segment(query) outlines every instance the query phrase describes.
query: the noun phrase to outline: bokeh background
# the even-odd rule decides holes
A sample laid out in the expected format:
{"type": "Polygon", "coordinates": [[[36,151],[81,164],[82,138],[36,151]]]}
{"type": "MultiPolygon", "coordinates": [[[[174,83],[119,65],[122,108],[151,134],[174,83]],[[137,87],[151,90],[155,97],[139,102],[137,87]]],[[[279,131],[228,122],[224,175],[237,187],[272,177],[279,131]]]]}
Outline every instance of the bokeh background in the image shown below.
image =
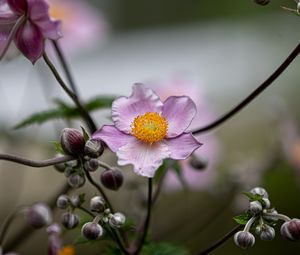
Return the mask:
{"type": "MultiPolygon", "coordinates": [[[[129,95],[133,82],[144,82],[160,91],[162,96],[187,90],[199,103],[198,125],[202,126],[227,111],[253,90],[273,72],[299,42],[300,37],[298,31],[299,17],[281,9],[280,5],[296,8],[294,1],[272,1],[266,6],[260,6],[249,0],[242,1],[236,0],[222,1],[182,0],[146,1],[137,0],[87,1],[77,11],[59,6],[52,10],[55,17],[60,17],[65,23],[65,40],[62,44],[74,75],[81,97],[86,100],[98,95],[129,95]]],[[[235,226],[232,217],[244,209],[247,201],[239,192],[262,185],[269,191],[271,201],[278,211],[293,217],[300,217],[300,154],[298,133],[300,129],[299,114],[299,59],[296,59],[280,78],[252,103],[226,123],[215,130],[199,136],[199,140],[204,139],[203,155],[209,159],[208,168],[197,174],[198,183],[186,188],[168,183],[154,209],[150,235],[156,242],[169,242],[186,248],[193,254],[205,248],[235,226]]],[[[55,154],[51,141],[59,139],[60,130],[68,125],[78,128],[83,124],[79,121],[67,123],[61,120],[17,130],[12,128],[21,120],[33,113],[55,107],[53,99],[58,98],[71,103],[54,81],[41,59],[35,66],[21,56],[0,63],[0,152],[12,153],[36,159],[50,158],[55,154]]],[[[65,177],[51,168],[33,169],[0,161],[0,216],[3,220],[16,206],[50,199],[65,183],[65,177]]],[[[146,188],[146,179],[132,175],[130,167],[125,167],[126,182],[118,193],[108,192],[116,205],[127,215],[139,221],[142,215],[146,188]]],[[[265,242],[258,240],[252,249],[244,251],[236,247],[231,240],[212,254],[299,254],[299,243],[293,243],[283,240],[278,231],[275,241],[265,242]]],[[[14,249],[22,254],[46,254],[47,235],[43,229],[27,236],[26,240],[18,242],[14,249]]],[[[92,112],[99,126],[110,121],[110,113],[108,109],[92,112]]],[[[7,242],[22,228],[23,220],[19,219],[9,234],[7,242]]],[[[78,255],[90,248],[89,254],[98,254],[95,246],[78,245],[78,255]]],[[[104,158],[112,164],[116,163],[115,157],[107,151],[104,158]]],[[[79,230],[66,236],[67,244],[78,236],[79,230]]],[[[88,186],[76,193],[86,191],[88,197],[94,195],[94,190],[88,186]]],[[[59,4],[49,0],[50,5],[59,4]]],[[[79,2],[69,1],[71,5],[79,2]]],[[[94,178],[100,178],[97,172],[94,178]]]]}

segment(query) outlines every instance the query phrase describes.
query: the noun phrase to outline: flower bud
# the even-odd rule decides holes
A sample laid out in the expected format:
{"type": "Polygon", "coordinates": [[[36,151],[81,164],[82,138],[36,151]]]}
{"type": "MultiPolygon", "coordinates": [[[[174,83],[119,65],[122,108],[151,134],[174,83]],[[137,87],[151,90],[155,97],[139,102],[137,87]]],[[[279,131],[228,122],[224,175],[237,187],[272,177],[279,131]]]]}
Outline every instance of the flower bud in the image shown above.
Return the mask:
{"type": "Polygon", "coordinates": [[[262,198],[262,199],[264,203],[263,207],[267,209],[270,208],[271,204],[270,200],[267,198],[262,198]]]}
{"type": "Polygon", "coordinates": [[[60,195],[57,200],[56,204],[58,208],[62,209],[66,209],[69,205],[70,204],[69,197],[66,195],[60,195]]]}
{"type": "Polygon", "coordinates": [[[105,171],[101,173],[100,179],[103,185],[107,188],[113,190],[118,190],[121,186],[123,182],[123,175],[121,171],[116,168],[113,168],[109,170],[105,170],[105,171]]]}
{"type": "Polygon", "coordinates": [[[70,198],[70,200],[72,207],[77,208],[81,205],[81,201],[79,196],[74,194],[74,196],[73,194],[70,198]]]}
{"type": "Polygon", "coordinates": [[[67,212],[63,214],[62,214],[61,218],[61,222],[64,227],[68,229],[72,229],[78,226],[79,222],[79,218],[78,215],[77,215],[73,213],[67,212]]]}
{"type": "Polygon", "coordinates": [[[126,220],[126,219],[125,215],[119,212],[115,213],[110,217],[109,222],[110,226],[115,229],[119,228],[123,226],[126,220]]]}
{"type": "Polygon", "coordinates": [[[264,218],[268,220],[270,220],[276,222],[278,221],[278,217],[277,216],[278,212],[274,209],[270,209],[269,211],[268,209],[268,213],[270,214],[266,215],[264,213],[263,218],[264,218]]]}
{"type": "Polygon", "coordinates": [[[51,224],[50,226],[48,226],[46,230],[49,235],[59,235],[61,232],[61,228],[59,224],[55,223],[51,224]]]}
{"type": "Polygon", "coordinates": [[[89,240],[95,240],[99,238],[103,235],[103,229],[99,224],[91,222],[87,222],[89,223],[85,223],[82,228],[81,231],[82,236],[89,240]]]}
{"type": "Polygon", "coordinates": [[[256,187],[254,188],[249,192],[255,195],[259,195],[265,198],[268,198],[269,197],[267,191],[263,188],[259,187],[256,187]]]}
{"type": "Polygon", "coordinates": [[[281,235],[291,241],[300,241],[300,220],[298,219],[292,219],[292,220],[285,222],[281,227],[281,235]]]}
{"type": "Polygon", "coordinates": [[[262,210],[262,206],[260,202],[258,201],[252,201],[251,203],[250,201],[249,209],[251,213],[251,214],[255,215],[261,212],[262,210]]]}
{"type": "Polygon", "coordinates": [[[52,222],[52,215],[49,207],[46,205],[42,203],[38,203],[28,208],[26,212],[26,217],[27,223],[31,226],[35,228],[41,228],[48,225],[52,222]]]}
{"type": "Polygon", "coordinates": [[[197,156],[193,155],[190,160],[189,163],[194,170],[198,170],[199,171],[203,170],[207,167],[208,163],[208,159],[202,156],[197,156]]]}
{"type": "Polygon", "coordinates": [[[71,174],[68,178],[68,182],[69,184],[72,188],[78,188],[83,186],[85,182],[85,177],[80,175],[76,173],[71,174]]]}
{"type": "Polygon", "coordinates": [[[255,243],[255,238],[250,232],[244,231],[238,231],[234,236],[234,240],[235,244],[241,248],[246,249],[251,248],[255,243]]]}
{"type": "Polygon", "coordinates": [[[86,155],[92,158],[97,158],[103,154],[104,148],[104,147],[101,141],[96,140],[92,139],[91,139],[87,141],[85,145],[84,150],[85,155],[86,155]]]}
{"type": "Polygon", "coordinates": [[[66,154],[71,155],[77,155],[83,153],[85,144],[85,141],[83,136],[81,132],[75,129],[71,128],[66,128],[62,131],[61,138],[61,144],[62,148],[66,154]]]}
{"type": "Polygon", "coordinates": [[[254,0],[255,3],[263,6],[267,5],[270,1],[271,0],[254,0]]]}
{"type": "Polygon", "coordinates": [[[85,169],[88,171],[92,172],[97,170],[99,166],[98,160],[96,159],[89,159],[91,160],[87,160],[84,165],[85,169]]]}
{"type": "Polygon", "coordinates": [[[267,225],[263,225],[261,231],[260,235],[260,239],[264,241],[270,241],[274,239],[275,237],[275,232],[274,228],[267,225]]]}
{"type": "Polygon", "coordinates": [[[297,7],[297,13],[300,14],[300,2],[298,0],[297,7]]]}
{"type": "Polygon", "coordinates": [[[73,167],[69,166],[67,166],[64,171],[64,175],[67,177],[69,177],[73,172],[74,174],[74,170],[73,167]]]}
{"type": "Polygon", "coordinates": [[[100,196],[97,196],[93,197],[90,201],[90,205],[91,211],[94,211],[100,213],[104,212],[105,208],[105,200],[100,196]]]}

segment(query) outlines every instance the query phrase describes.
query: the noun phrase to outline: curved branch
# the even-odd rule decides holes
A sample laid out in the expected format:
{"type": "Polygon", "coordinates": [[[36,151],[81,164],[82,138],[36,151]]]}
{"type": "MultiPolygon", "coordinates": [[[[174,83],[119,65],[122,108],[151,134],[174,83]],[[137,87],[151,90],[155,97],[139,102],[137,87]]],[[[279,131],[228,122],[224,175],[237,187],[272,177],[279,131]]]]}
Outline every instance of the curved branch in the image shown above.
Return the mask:
{"type": "Polygon", "coordinates": [[[64,163],[76,159],[72,156],[68,156],[70,155],[55,158],[43,160],[32,160],[24,158],[19,156],[8,154],[0,154],[0,160],[4,160],[13,162],[15,163],[24,165],[38,168],[43,167],[45,167],[61,163],[64,163]]]}
{"type": "Polygon", "coordinates": [[[197,134],[205,132],[210,130],[220,125],[225,122],[234,115],[246,106],[270,85],[280,76],[291,63],[298,55],[300,52],[300,44],[297,45],[297,46],[290,54],[286,59],[268,78],[259,86],[248,96],[237,105],[230,110],[230,111],[219,118],[213,122],[205,126],[200,128],[193,131],[192,132],[193,134],[197,134]]]}

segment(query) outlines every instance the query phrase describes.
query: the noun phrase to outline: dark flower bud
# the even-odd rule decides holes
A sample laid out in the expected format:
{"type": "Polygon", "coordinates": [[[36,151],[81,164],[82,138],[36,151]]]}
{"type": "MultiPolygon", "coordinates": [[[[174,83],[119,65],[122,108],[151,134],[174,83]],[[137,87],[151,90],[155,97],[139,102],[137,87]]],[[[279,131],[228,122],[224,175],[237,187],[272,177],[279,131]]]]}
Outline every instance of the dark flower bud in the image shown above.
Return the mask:
{"type": "Polygon", "coordinates": [[[115,229],[119,228],[123,226],[126,220],[126,219],[125,215],[119,212],[115,213],[110,217],[109,222],[110,226],[115,229]]]}
{"type": "Polygon", "coordinates": [[[82,228],[81,231],[82,236],[89,240],[95,240],[99,238],[103,235],[103,229],[99,224],[91,222],[87,222],[89,223],[85,223],[82,228]]]}
{"type": "Polygon", "coordinates": [[[75,213],[65,212],[67,213],[63,213],[61,217],[61,222],[64,227],[68,229],[72,229],[78,226],[79,222],[79,218],[78,215],[74,214],[75,213]]]}
{"type": "Polygon", "coordinates": [[[116,168],[113,168],[109,170],[105,170],[105,171],[101,173],[100,179],[103,185],[107,188],[113,190],[118,190],[121,186],[123,182],[123,175],[121,171],[116,168]]]}
{"type": "Polygon", "coordinates": [[[62,131],[61,138],[61,144],[62,148],[66,154],[71,155],[75,155],[82,154],[84,150],[85,142],[84,138],[81,132],[75,129],[71,128],[66,128],[62,131]]]}
{"type": "Polygon", "coordinates": [[[260,235],[260,239],[264,241],[270,241],[274,239],[275,237],[275,232],[274,228],[267,225],[263,225],[261,231],[260,235]]]}
{"type": "Polygon", "coordinates": [[[264,188],[258,187],[254,188],[249,192],[255,195],[259,195],[265,198],[268,198],[269,197],[267,192],[264,188]]]}
{"type": "Polygon", "coordinates": [[[104,212],[105,208],[105,200],[100,196],[97,196],[93,197],[90,201],[90,205],[91,211],[94,211],[100,213],[104,212]]]}
{"type": "Polygon", "coordinates": [[[92,158],[97,158],[103,154],[104,148],[104,147],[101,141],[96,140],[92,139],[91,139],[87,141],[84,148],[84,154],[92,158]]]}
{"type": "Polygon", "coordinates": [[[292,220],[285,222],[281,227],[281,235],[291,241],[300,241],[300,220],[298,219],[292,219],[292,220]]]}
{"type": "Polygon", "coordinates": [[[241,248],[246,249],[251,248],[255,243],[255,238],[250,232],[244,231],[238,231],[234,236],[234,240],[235,244],[241,248]]]}
{"type": "Polygon", "coordinates": [[[58,208],[62,209],[66,209],[69,205],[70,204],[69,197],[66,195],[60,195],[57,200],[56,204],[58,208]]]}
{"type": "Polygon", "coordinates": [[[77,195],[72,195],[70,198],[70,200],[72,207],[77,208],[81,205],[81,201],[79,196],[77,195]]]}
{"type": "Polygon", "coordinates": [[[208,163],[208,159],[202,156],[197,156],[193,155],[190,160],[189,162],[191,166],[192,167],[196,170],[203,170],[207,167],[208,163]]]}
{"type": "Polygon", "coordinates": [[[68,182],[70,186],[74,188],[78,188],[83,186],[85,182],[85,177],[80,175],[76,173],[71,174],[68,178],[68,182]]]}
{"type": "Polygon", "coordinates": [[[270,0],[254,0],[255,3],[260,5],[264,6],[268,4],[269,4],[270,0]]]}
{"type": "Polygon", "coordinates": [[[26,212],[26,217],[27,223],[31,226],[35,228],[41,228],[50,224],[51,224],[52,220],[52,216],[50,208],[46,205],[41,203],[38,203],[28,208],[26,212]]]}
{"type": "Polygon", "coordinates": [[[74,174],[74,170],[73,167],[69,166],[67,166],[64,171],[64,175],[67,177],[69,177],[73,172],[74,174]]]}
{"type": "Polygon", "coordinates": [[[250,201],[249,210],[251,213],[251,214],[255,215],[261,212],[262,210],[262,206],[260,202],[258,201],[252,201],[251,203],[250,201]]]}
{"type": "Polygon", "coordinates": [[[97,170],[99,166],[99,163],[97,159],[89,159],[91,160],[87,160],[84,165],[85,169],[88,171],[92,172],[97,170]]]}

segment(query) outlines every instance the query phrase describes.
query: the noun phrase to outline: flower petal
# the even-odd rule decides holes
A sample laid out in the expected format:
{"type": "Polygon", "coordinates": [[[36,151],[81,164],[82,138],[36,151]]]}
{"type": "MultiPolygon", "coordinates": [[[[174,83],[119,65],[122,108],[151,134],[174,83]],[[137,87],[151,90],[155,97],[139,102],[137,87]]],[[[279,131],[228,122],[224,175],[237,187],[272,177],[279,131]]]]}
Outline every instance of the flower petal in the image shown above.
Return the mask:
{"type": "Polygon", "coordinates": [[[2,31],[3,24],[4,25],[9,24],[13,25],[17,20],[19,17],[19,15],[11,10],[11,9],[6,0],[0,0],[0,27],[2,31]]]}
{"type": "Polygon", "coordinates": [[[175,137],[181,134],[188,128],[196,114],[196,106],[195,104],[189,97],[185,96],[173,96],[171,97],[170,97],[164,102],[162,115],[167,119],[168,123],[168,130],[167,137],[170,138],[175,137]]]}
{"type": "Polygon", "coordinates": [[[28,7],[27,2],[26,0],[7,0],[7,2],[11,9],[15,12],[19,14],[24,14],[27,10],[28,7]]]}
{"type": "Polygon", "coordinates": [[[59,39],[62,35],[60,28],[61,22],[59,21],[52,21],[49,15],[49,6],[45,1],[37,0],[28,0],[29,8],[29,15],[33,23],[37,25],[42,32],[44,37],[50,39],[55,40],[59,39]]]}
{"type": "Polygon", "coordinates": [[[133,85],[133,91],[131,97],[120,97],[113,102],[112,107],[112,118],[116,127],[121,131],[127,133],[131,133],[131,125],[135,117],[145,114],[147,112],[156,112],[161,113],[163,105],[158,96],[150,89],[146,87],[142,84],[137,83],[133,85]]]}
{"type": "Polygon", "coordinates": [[[26,57],[34,64],[36,60],[40,58],[43,52],[44,48],[44,40],[42,34],[38,28],[34,24],[29,21],[27,21],[27,22],[20,26],[16,33],[15,39],[15,43],[18,48],[24,55],[26,57]]]}
{"type": "Polygon", "coordinates": [[[136,139],[135,138],[122,132],[121,132],[115,127],[111,125],[104,125],[102,128],[97,131],[92,135],[92,139],[99,140],[100,140],[106,143],[109,148],[115,153],[118,149],[134,139],[136,139]]]}
{"type": "Polygon", "coordinates": [[[132,164],[134,168],[134,172],[139,175],[147,177],[152,178],[159,166],[163,163],[163,159],[170,157],[170,152],[167,146],[162,142],[158,142],[151,145],[143,142],[135,138],[134,140],[120,148],[117,152],[118,160],[118,165],[123,165],[132,164]]]}
{"type": "Polygon", "coordinates": [[[191,155],[195,150],[199,148],[202,144],[197,141],[193,136],[191,133],[183,133],[183,134],[177,137],[169,139],[164,140],[169,149],[171,153],[170,158],[177,160],[180,160],[185,159],[191,155]]]}

